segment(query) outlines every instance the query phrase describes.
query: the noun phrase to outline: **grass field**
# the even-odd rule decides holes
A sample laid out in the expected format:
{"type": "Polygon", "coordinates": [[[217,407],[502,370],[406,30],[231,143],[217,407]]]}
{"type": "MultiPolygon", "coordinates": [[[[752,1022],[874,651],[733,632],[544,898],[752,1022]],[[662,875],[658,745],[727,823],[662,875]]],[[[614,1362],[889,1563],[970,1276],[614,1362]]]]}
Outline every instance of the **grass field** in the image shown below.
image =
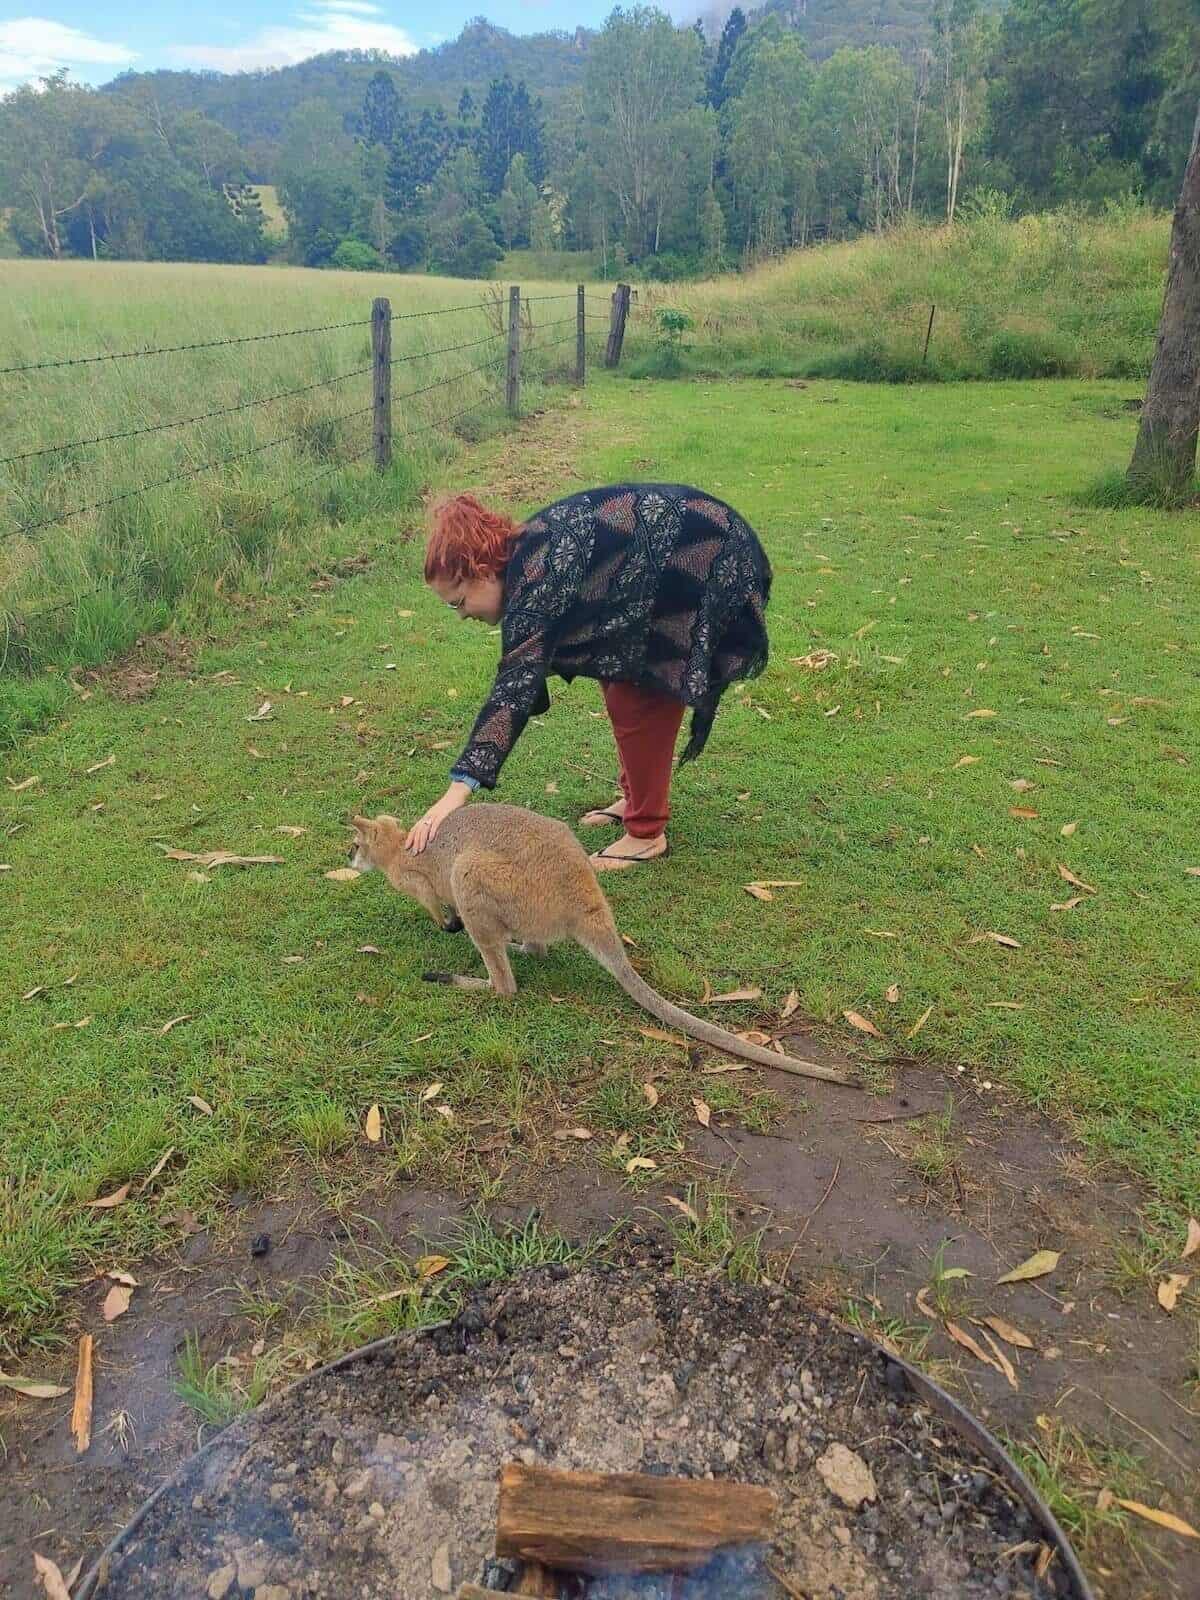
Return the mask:
{"type": "MultiPolygon", "coordinates": [[[[1163,513],[1081,511],[1079,484],[1129,453],[1128,385],[1068,383],[914,389],[834,384],[640,384],[609,378],[514,442],[493,439],[429,479],[504,487],[519,511],[582,483],[632,477],[694,480],[735,503],[760,530],[776,565],[770,672],[727,700],[706,758],[680,775],[672,860],[611,884],[618,917],[649,977],[675,998],[756,983],[766,1015],[795,987],[805,1010],[867,1063],[905,1052],[1004,1086],[1072,1120],[1094,1154],[1124,1162],[1144,1183],[1151,1230],[1200,1193],[1196,779],[1198,571],[1186,526],[1163,513]],[[763,904],[742,887],[764,877],[802,880],[763,904]],[[844,1028],[846,1009],[874,1020],[881,1042],[844,1028]]],[[[59,1297],[90,1259],[132,1259],[181,1205],[212,1213],[230,1190],[277,1189],[288,1173],[325,1194],[371,1103],[381,1105],[397,1176],[435,1175],[476,1187],[472,1142],[497,1129],[543,1130],[560,1116],[619,1134],[671,1174],[678,1120],[690,1113],[688,1073],[667,1074],[651,1116],[634,1070],[674,1054],[638,1034],[643,1019],[578,951],[516,962],[522,992],[511,1008],[419,982],[431,958],[468,970],[473,956],[374,878],[343,885],[322,875],[342,862],[350,808],[411,816],[435,797],[491,677],[495,640],[460,625],[422,588],[408,493],[399,511],[361,499],[354,520],[305,527],[305,549],[370,554],[371,570],[328,588],[286,576],[221,613],[188,676],[166,674],[153,699],[120,706],[99,689],[5,759],[0,1024],[7,1085],[0,1117],[0,1347],[54,1335],[59,1297]],[[160,846],[281,855],[282,865],[208,871],[165,857],[160,846]],[[85,1205],[132,1181],[129,1199],[106,1212],[85,1205]],[[435,1080],[451,1119],[420,1101],[435,1080]],[[169,1149],[169,1164],[144,1191],[138,1187],[169,1149]]],[[[579,681],[526,731],[499,796],[570,819],[610,791],[612,757],[594,685],[579,681]]],[[[715,1081],[748,1119],[768,1112],[749,1074],[715,1081]]],[[[579,1160],[611,1160],[600,1139],[579,1160]]],[[[753,1005],[726,1020],[752,1027],[753,1005]]]]}
{"type": "Polygon", "coordinates": [[[1011,220],[990,214],[964,220],[952,228],[920,226],[794,253],[758,270],[696,283],[639,286],[634,345],[647,375],[655,371],[648,325],[660,307],[682,308],[695,321],[685,351],[685,370],[718,376],[820,376],[898,382],[971,378],[1144,377],[1149,368],[1162,300],[1170,217],[1131,206],[1100,219],[1066,211],[1011,220]],[[932,304],[937,307],[927,363],[921,359],[932,304]]]}
{"type": "MultiPolygon", "coordinates": [[[[369,307],[377,294],[392,301],[395,468],[389,498],[412,493],[433,463],[502,423],[504,345],[496,313],[483,308],[488,285],[429,278],[263,268],[26,262],[6,264],[0,315],[0,367],[215,340],[257,339],[180,353],[0,375],[0,425],[5,457],[200,416],[197,424],[0,463],[0,616],[6,621],[0,663],[0,746],[61,702],[61,689],[45,679],[22,682],[12,674],[105,659],[146,629],[174,618],[189,627],[212,609],[214,584],[245,593],[304,569],[312,509],[336,521],[366,511],[379,491],[360,469],[341,470],[371,446],[369,307]],[[261,334],[350,322],[356,325],[297,337],[256,339],[261,334]],[[52,519],[99,502],[112,502],[61,522],[52,519]],[[162,482],[146,496],[129,491],[162,482]]],[[[574,288],[543,283],[530,313],[535,333],[523,365],[525,404],[536,407],[548,381],[564,375],[573,353],[569,327],[546,325],[574,312],[574,301],[542,299],[574,288]]]]}

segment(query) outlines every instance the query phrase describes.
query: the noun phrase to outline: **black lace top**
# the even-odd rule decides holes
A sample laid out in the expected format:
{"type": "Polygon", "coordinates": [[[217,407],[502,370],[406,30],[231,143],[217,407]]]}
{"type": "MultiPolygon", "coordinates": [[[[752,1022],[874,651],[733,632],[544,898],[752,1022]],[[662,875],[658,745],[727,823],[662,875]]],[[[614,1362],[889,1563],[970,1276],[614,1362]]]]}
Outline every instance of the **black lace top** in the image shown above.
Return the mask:
{"type": "Polygon", "coordinates": [[[516,538],[506,572],[501,659],[493,687],[453,772],[490,789],[529,717],[549,709],[548,675],[628,681],[663,692],[693,708],[689,739],[681,760],[695,758],[706,743],[721,695],[732,682],[761,674],[769,651],[764,618],[773,574],[754,531],[731,507],[691,487],[666,484],[628,484],[583,491],[551,505],[528,519],[516,538]]]}

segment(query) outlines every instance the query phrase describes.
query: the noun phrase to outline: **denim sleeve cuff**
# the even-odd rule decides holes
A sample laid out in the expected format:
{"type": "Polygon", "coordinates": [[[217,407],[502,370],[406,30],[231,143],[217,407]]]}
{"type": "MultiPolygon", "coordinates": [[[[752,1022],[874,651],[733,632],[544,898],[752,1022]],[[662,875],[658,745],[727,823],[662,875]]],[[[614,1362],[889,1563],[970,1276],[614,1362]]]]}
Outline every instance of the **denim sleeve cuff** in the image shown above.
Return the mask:
{"type": "Polygon", "coordinates": [[[451,771],[450,776],[451,781],[456,782],[460,782],[466,784],[473,793],[480,788],[480,784],[479,780],[468,774],[458,771],[451,771]]]}

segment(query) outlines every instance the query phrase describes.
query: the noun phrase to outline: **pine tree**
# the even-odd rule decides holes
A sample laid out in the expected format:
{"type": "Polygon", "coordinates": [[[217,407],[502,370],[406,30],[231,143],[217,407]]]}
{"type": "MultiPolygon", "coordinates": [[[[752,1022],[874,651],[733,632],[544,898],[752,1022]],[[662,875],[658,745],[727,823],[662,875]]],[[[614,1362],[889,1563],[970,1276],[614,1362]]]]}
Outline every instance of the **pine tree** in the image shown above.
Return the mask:
{"type": "Polygon", "coordinates": [[[392,146],[401,114],[401,103],[391,75],[383,70],[378,70],[368,83],[357,125],[356,133],[360,142],[368,146],[379,145],[392,146]]]}
{"type": "Polygon", "coordinates": [[[739,43],[747,27],[747,19],[740,6],[735,6],[726,21],[719,43],[716,58],[708,80],[708,101],[714,108],[719,109],[725,101],[725,80],[739,43]]]}

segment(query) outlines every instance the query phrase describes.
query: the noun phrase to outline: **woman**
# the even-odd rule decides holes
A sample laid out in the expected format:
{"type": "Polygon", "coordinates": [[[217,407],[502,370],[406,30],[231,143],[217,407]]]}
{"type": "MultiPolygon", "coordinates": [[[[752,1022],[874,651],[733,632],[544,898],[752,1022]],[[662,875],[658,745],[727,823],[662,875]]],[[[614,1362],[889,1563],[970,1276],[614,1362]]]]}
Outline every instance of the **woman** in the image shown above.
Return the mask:
{"type": "Polygon", "coordinates": [[[598,678],[617,742],[622,793],[613,804],[586,813],[584,825],[621,824],[622,837],[590,858],[599,870],[623,869],[665,856],[673,748],[686,707],[692,709],[690,737],[680,760],[694,759],[707,740],[721,695],[731,682],[761,674],[768,657],[765,614],[771,583],[770,564],[752,529],[730,507],[690,487],[659,484],[631,484],[581,491],[538,512],[521,526],[464,494],[442,501],[434,509],[425,565],[425,581],[461,618],[501,625],[502,655],[494,685],[442,798],[412,828],[406,841],[410,851],[422,851],[445,819],[482,786],[490,789],[529,717],[548,710],[547,676],[598,678]]]}

